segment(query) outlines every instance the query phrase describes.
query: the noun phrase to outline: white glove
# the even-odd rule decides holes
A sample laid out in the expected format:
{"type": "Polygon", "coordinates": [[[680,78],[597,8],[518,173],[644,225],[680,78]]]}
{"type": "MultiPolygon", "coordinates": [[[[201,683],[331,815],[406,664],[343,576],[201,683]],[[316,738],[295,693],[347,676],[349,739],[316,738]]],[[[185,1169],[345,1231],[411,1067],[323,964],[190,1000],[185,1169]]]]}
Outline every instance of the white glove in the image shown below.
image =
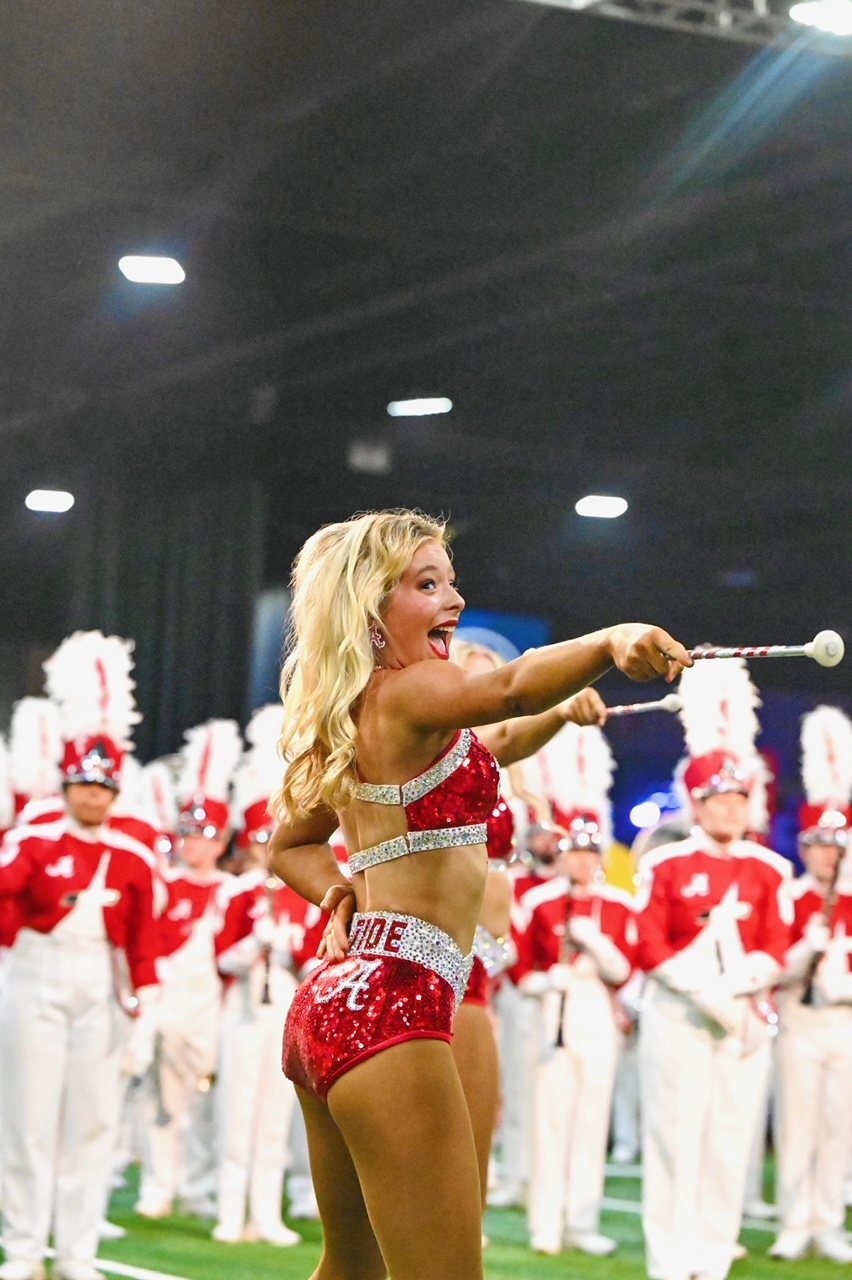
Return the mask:
{"type": "Polygon", "coordinates": [[[724,975],[720,975],[689,994],[694,1004],[703,1015],[726,1032],[732,1034],[739,1032],[743,1024],[743,1009],[734,997],[729,983],[724,975]]]}
{"type": "Polygon", "coordinates": [[[832,940],[816,971],[815,985],[829,1004],[843,1004],[852,1002],[852,975],[849,971],[848,952],[846,952],[845,938],[832,940]]]}
{"type": "Polygon", "coordinates": [[[780,966],[767,952],[754,951],[746,954],[726,972],[726,979],[734,996],[752,995],[768,989],[777,983],[781,972],[780,966]]]}
{"type": "Polygon", "coordinates": [[[540,997],[554,989],[548,972],[540,971],[531,971],[523,976],[518,984],[518,989],[524,996],[540,997]]]}
{"type": "Polygon", "coordinates": [[[831,940],[831,928],[819,918],[814,916],[805,927],[803,936],[811,951],[817,954],[821,954],[827,951],[831,940]]]}
{"type": "Polygon", "coordinates": [[[567,927],[568,936],[576,946],[591,950],[595,943],[602,936],[600,928],[590,916],[573,916],[568,920],[567,927]]]}
{"type": "Polygon", "coordinates": [[[142,1079],[153,1062],[155,1041],[158,1029],[158,1012],[157,1007],[160,997],[160,986],[152,985],[137,989],[136,994],[141,1012],[139,1016],[128,1020],[129,1032],[121,1057],[121,1071],[123,1075],[136,1079],[142,1079]]]}
{"type": "Polygon", "coordinates": [[[253,926],[253,935],[258,944],[262,949],[271,948],[274,942],[276,934],[276,925],[269,915],[264,915],[256,919],[253,926]]]}
{"type": "Polygon", "coordinates": [[[558,963],[550,967],[547,973],[552,989],[565,994],[570,988],[573,978],[572,970],[570,965],[562,963],[558,963]]]}

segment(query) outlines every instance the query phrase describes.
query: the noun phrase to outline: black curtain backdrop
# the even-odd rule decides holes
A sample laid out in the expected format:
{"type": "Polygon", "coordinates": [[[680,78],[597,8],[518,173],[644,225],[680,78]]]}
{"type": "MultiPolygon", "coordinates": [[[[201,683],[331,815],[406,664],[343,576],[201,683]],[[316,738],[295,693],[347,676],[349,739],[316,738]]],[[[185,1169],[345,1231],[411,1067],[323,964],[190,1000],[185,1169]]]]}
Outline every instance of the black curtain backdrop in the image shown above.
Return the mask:
{"type": "Polygon", "coordinates": [[[83,553],[78,560],[71,607],[71,628],[100,628],[135,640],[136,699],[144,717],[135,734],[138,757],[144,761],[177,750],[186,729],[213,716],[246,719],[254,604],[262,585],[266,504],[262,486],[255,480],[240,478],[191,491],[116,488],[90,506],[83,553]]]}

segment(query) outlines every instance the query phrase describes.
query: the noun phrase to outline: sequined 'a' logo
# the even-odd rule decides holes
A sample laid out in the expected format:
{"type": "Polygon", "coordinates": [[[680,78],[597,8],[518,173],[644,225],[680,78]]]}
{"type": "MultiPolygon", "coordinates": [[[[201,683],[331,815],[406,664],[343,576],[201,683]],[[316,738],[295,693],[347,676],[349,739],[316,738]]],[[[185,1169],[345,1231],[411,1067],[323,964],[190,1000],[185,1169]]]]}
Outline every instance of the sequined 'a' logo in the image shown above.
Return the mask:
{"type": "Polygon", "coordinates": [[[354,1011],[361,1011],[364,1007],[364,1001],[358,1002],[357,998],[359,994],[366,997],[369,992],[370,979],[382,965],[382,959],[367,960],[359,958],[354,962],[342,962],[340,967],[347,970],[333,986],[315,997],[317,1003],[326,1003],[348,991],[346,1003],[348,1008],[354,1011]],[[356,967],[352,968],[353,963],[356,967]]]}

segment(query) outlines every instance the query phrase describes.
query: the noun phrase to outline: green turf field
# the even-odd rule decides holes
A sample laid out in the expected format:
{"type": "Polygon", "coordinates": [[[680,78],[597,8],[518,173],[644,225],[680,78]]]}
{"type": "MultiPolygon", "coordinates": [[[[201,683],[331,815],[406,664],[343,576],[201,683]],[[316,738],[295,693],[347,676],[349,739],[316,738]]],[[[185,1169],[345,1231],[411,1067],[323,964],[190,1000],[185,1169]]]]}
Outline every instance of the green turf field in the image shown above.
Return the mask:
{"type": "MultiPolygon", "coordinates": [[[[226,1246],[210,1241],[211,1223],[197,1218],[175,1217],[151,1223],[134,1215],[135,1186],[114,1194],[109,1217],[129,1230],[126,1240],[102,1244],[101,1257],[194,1280],[308,1280],[320,1253],[320,1227],[317,1223],[291,1222],[305,1238],[305,1244],[288,1250],[261,1244],[226,1246]]],[[[619,1240],[619,1253],[605,1259],[588,1258],[572,1252],[548,1259],[532,1254],[527,1247],[525,1216],[517,1210],[488,1210],[485,1227],[491,1242],[485,1253],[485,1274],[488,1280],[533,1280],[549,1277],[582,1280],[644,1280],[645,1274],[639,1216],[622,1212],[604,1211],[601,1229],[619,1240]]],[[[749,1258],[734,1265],[731,1279],[780,1280],[835,1280],[844,1273],[837,1264],[815,1259],[793,1264],[774,1262],[765,1256],[773,1235],[768,1231],[745,1230],[741,1239],[751,1252],[749,1258]]],[[[614,1178],[607,1181],[606,1192],[608,1199],[637,1202],[640,1184],[636,1179],[614,1178]]]]}

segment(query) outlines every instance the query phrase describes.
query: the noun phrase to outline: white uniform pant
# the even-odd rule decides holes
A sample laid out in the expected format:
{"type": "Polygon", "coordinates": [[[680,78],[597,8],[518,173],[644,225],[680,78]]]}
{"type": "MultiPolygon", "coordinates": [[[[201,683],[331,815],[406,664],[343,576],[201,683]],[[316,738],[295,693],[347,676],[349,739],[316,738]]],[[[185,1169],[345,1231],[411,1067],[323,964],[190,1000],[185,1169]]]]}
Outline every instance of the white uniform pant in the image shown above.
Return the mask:
{"type": "Polygon", "coordinates": [[[643,1147],[643,1217],[650,1280],[686,1280],[699,1274],[713,1280],[726,1280],[740,1228],[745,1181],[755,1125],[762,1120],[766,1081],[770,1066],[770,1039],[750,1042],[747,1054],[740,1038],[712,1030],[690,1002],[652,980],[647,983],[640,1027],[640,1069],[643,1147]]]}
{"type": "Polygon", "coordinates": [[[127,1022],[114,997],[110,948],[106,941],[65,940],[24,928],[13,949],[0,1004],[0,1132],[2,1144],[4,1243],[7,1259],[42,1260],[52,1226],[57,1257],[92,1262],[98,1248],[98,1226],[106,1210],[119,1105],[120,1058],[127,1022]]]}
{"type": "Polygon", "coordinates": [[[218,1223],[237,1235],[248,1217],[261,1234],[281,1224],[284,1174],[286,1169],[289,1132],[296,1097],[294,1086],[283,1074],[281,1063],[284,1018],[298,984],[286,970],[274,972],[274,1002],[266,1006],[256,1001],[245,981],[234,984],[227,992],[223,1014],[218,1099],[219,1166],[218,1189],[218,1223]]]}
{"type": "Polygon", "coordinates": [[[839,1006],[817,1009],[800,1005],[792,993],[783,1000],[777,1050],[776,1109],[775,1129],[779,1215],[783,1229],[809,1238],[843,1230],[845,1217],[844,1184],[849,1150],[852,1145],[852,1006],[839,1006]]]}
{"type": "Polygon", "coordinates": [[[562,1247],[563,1236],[597,1232],[604,1185],[607,1140],[618,1043],[608,989],[596,978],[576,979],[565,1002],[563,1023],[564,1047],[554,1048],[561,1002],[558,993],[551,992],[541,999],[545,1041],[533,1078],[533,1137],[529,1205],[529,1224],[534,1247],[556,1251],[562,1247]]]}
{"type": "Polygon", "coordinates": [[[612,1111],[612,1135],[613,1147],[639,1155],[641,1146],[640,1129],[638,1042],[638,1028],[634,1027],[628,1034],[619,1033],[619,1051],[616,1067],[612,1111]]]}
{"type": "MultiPolygon", "coordinates": [[[[211,959],[202,955],[195,965],[186,964],[180,952],[169,966],[163,966],[161,999],[157,1011],[159,1027],[156,1059],[147,1079],[149,1127],[140,1187],[140,1201],[145,1207],[167,1209],[179,1192],[188,1200],[198,1199],[203,1188],[204,1144],[205,1122],[210,1120],[209,1098],[199,1091],[199,1085],[209,1087],[218,1060],[221,984],[211,959]],[[187,1182],[191,1170],[196,1169],[195,1184],[187,1182]]],[[[212,1142],[207,1143],[213,1165],[212,1142]]]]}
{"type": "Polygon", "coordinates": [[[537,1053],[540,1013],[538,1000],[520,993],[516,985],[506,978],[500,985],[495,997],[495,1009],[498,1019],[498,1042],[500,1069],[501,1105],[497,1144],[500,1150],[501,1177],[504,1184],[519,1191],[529,1182],[531,1136],[532,1132],[532,1081],[537,1053]]]}

